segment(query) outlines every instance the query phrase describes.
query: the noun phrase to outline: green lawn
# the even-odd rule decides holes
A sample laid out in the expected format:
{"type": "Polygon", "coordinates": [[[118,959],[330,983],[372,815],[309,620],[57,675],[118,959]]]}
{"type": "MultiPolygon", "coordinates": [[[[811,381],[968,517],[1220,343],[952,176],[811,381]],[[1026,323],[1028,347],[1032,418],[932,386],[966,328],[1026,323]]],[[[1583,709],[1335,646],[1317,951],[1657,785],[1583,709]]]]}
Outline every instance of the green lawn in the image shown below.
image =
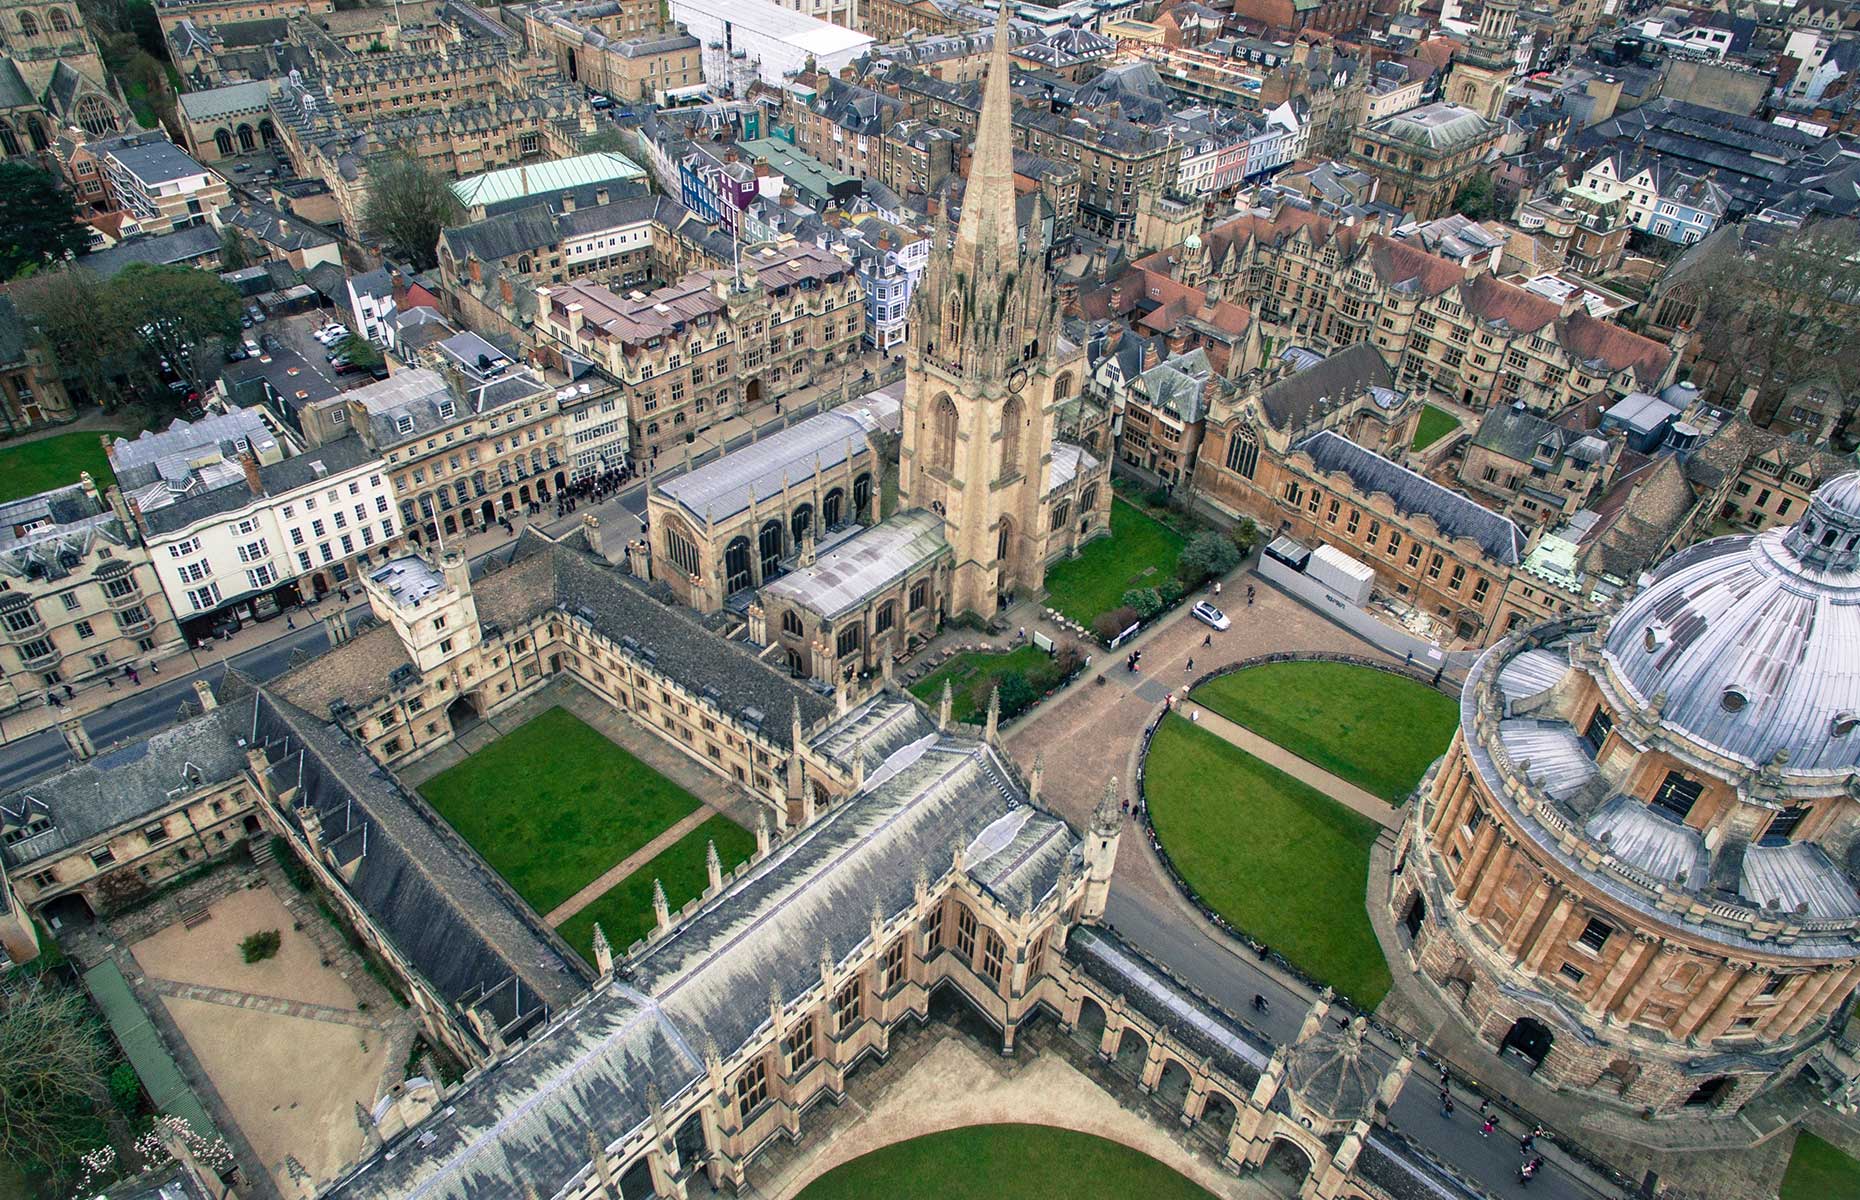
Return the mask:
{"type": "Polygon", "coordinates": [[[1193,690],[1192,699],[1328,771],[1398,805],[1412,792],[1429,765],[1445,751],[1456,727],[1459,711],[1456,701],[1417,681],[1375,669],[1343,663],[1314,661],[1264,664],[1223,676],[1193,690]]]}
{"type": "Polygon", "coordinates": [[[542,915],[698,807],[697,799],[566,710],[554,707],[430,780],[420,788],[427,801],[542,915]]]}
{"type": "Polygon", "coordinates": [[[558,931],[578,951],[592,963],[592,928],[598,921],[617,954],[649,933],[654,922],[651,904],[653,880],[661,880],[674,913],[707,887],[706,845],[714,839],[726,875],[755,852],[755,836],[725,816],[717,815],[690,832],[560,926],[558,931]]]}
{"type": "Polygon", "coordinates": [[[1048,605],[1088,629],[1096,617],[1119,606],[1124,593],[1132,588],[1157,586],[1174,576],[1178,558],[1187,541],[1183,535],[1147,515],[1120,497],[1115,497],[1110,511],[1110,535],[1086,544],[1077,557],[1054,564],[1046,573],[1048,605]]]}
{"type": "Polygon", "coordinates": [[[982,723],[985,719],[988,692],[993,685],[977,687],[978,680],[984,677],[992,681],[1002,675],[1014,673],[1026,674],[1050,663],[1053,658],[1040,648],[1029,644],[1007,652],[971,652],[958,655],[934,672],[910,686],[911,692],[933,707],[939,704],[944,681],[952,685],[952,718],[959,722],[982,723]]]}
{"type": "Polygon", "coordinates": [[[839,1166],[816,1179],[801,1192],[798,1200],[863,1200],[880,1195],[892,1200],[1049,1200],[1053,1197],[1142,1197],[1146,1200],[1206,1200],[1211,1194],[1181,1174],[1129,1147],[1086,1134],[1046,1126],[1008,1124],[972,1126],[924,1136],[888,1146],[839,1166]]]}
{"type": "Polygon", "coordinates": [[[1798,1136],[1780,1191],[1779,1200],[1832,1200],[1836,1197],[1860,1197],[1860,1161],[1804,1129],[1798,1136]]]}
{"type": "Polygon", "coordinates": [[[56,435],[34,441],[0,446],[0,501],[16,499],[54,488],[78,483],[80,473],[88,469],[100,491],[115,481],[100,440],[104,436],[115,436],[115,431],[94,430],[56,435]]]}
{"type": "Polygon", "coordinates": [[[1374,1008],[1389,990],[1391,978],[1368,917],[1365,898],[1369,853],[1380,828],[1374,823],[1179,716],[1170,715],[1154,737],[1145,765],[1145,789],[1153,825],[1177,868],[1202,899],[1232,925],[1267,944],[1310,975],[1329,984],[1361,1006],[1374,1008]]]}
{"type": "Polygon", "coordinates": [[[1451,413],[1432,404],[1425,404],[1410,447],[1415,450],[1421,450],[1458,429],[1460,423],[1451,413]]]}

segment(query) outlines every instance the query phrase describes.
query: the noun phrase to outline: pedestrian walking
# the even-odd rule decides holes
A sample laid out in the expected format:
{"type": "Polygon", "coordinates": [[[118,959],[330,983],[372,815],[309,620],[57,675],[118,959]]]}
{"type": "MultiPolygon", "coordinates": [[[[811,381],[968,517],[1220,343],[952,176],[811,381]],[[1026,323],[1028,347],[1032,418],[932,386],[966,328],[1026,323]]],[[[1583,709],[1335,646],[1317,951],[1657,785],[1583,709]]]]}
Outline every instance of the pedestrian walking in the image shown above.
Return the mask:
{"type": "Polygon", "coordinates": [[[287,630],[294,630],[296,627],[294,623],[294,618],[292,614],[287,613],[287,630]]]}
{"type": "Polygon", "coordinates": [[[1203,647],[1210,647],[1212,643],[1212,637],[1211,633],[1204,637],[1203,647]]]}
{"type": "Polygon", "coordinates": [[[67,683],[62,686],[67,700],[74,699],[75,695],[73,686],[67,683]]]}
{"type": "Polygon", "coordinates": [[[1491,1110],[1491,1103],[1489,1099],[1482,1097],[1479,1106],[1479,1112],[1482,1117],[1488,1115],[1491,1110]]]}
{"type": "Polygon", "coordinates": [[[1194,661],[1192,657],[1187,659],[1185,669],[1188,673],[1192,673],[1194,669],[1194,661]]]}
{"type": "Polygon", "coordinates": [[[1192,723],[1198,723],[1199,717],[1199,709],[1195,710],[1191,710],[1190,717],[1192,723]]]}
{"type": "Polygon", "coordinates": [[[1260,942],[1257,946],[1257,953],[1259,961],[1263,962],[1267,961],[1270,955],[1270,950],[1268,945],[1260,942]]]}
{"type": "Polygon", "coordinates": [[[1256,994],[1253,999],[1252,1004],[1253,1010],[1264,1015],[1269,1010],[1269,1004],[1263,994],[1256,994]]]}
{"type": "Polygon", "coordinates": [[[1489,1138],[1492,1132],[1495,1130],[1497,1122],[1495,1117],[1488,1114],[1485,1118],[1480,1128],[1481,1138],[1489,1138]]]}
{"type": "Polygon", "coordinates": [[[1447,1091],[1443,1090],[1441,1094],[1441,1116],[1445,1119],[1451,1119],[1454,1111],[1454,1103],[1451,1096],[1447,1091]]]}
{"type": "Polygon", "coordinates": [[[1222,581],[1217,580],[1214,584],[1214,595],[1217,597],[1222,594],[1223,585],[1222,581]]]}
{"type": "Polygon", "coordinates": [[[1535,1135],[1533,1132],[1526,1132],[1519,1138],[1521,1154],[1528,1157],[1530,1154],[1534,1145],[1535,1135]]]}
{"type": "Polygon", "coordinates": [[[159,661],[151,661],[151,669],[152,673],[159,675],[160,673],[159,661]]]}

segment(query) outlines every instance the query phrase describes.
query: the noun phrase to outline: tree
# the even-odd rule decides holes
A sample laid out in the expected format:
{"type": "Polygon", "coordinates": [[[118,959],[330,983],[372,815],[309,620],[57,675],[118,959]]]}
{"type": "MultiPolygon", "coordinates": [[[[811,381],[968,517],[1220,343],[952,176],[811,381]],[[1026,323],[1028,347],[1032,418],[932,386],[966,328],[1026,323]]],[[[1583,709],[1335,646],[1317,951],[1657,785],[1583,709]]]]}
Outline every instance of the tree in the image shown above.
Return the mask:
{"type": "Polygon", "coordinates": [[[60,189],[51,175],[21,159],[0,163],[0,279],[11,279],[85,252],[88,243],[69,194],[60,189]]]}
{"type": "Polygon", "coordinates": [[[17,1164],[59,1169],[104,1142],[104,1129],[96,1112],[110,1064],[107,1048],[81,994],[43,981],[25,982],[0,998],[0,1159],[17,1164]]]}
{"type": "Polygon", "coordinates": [[[363,217],[367,230],[385,242],[394,255],[409,262],[418,270],[430,269],[437,263],[437,242],[444,228],[461,223],[466,214],[447,182],[408,151],[387,152],[370,163],[368,170],[368,195],[363,217]]]}
{"type": "Polygon", "coordinates": [[[96,275],[83,267],[69,265],[16,284],[12,290],[21,312],[41,336],[69,382],[99,405],[112,408],[120,390],[116,385],[120,379],[153,383],[153,375],[142,378],[141,347],[133,325],[120,310],[115,292],[96,275]]]}
{"type": "Polygon", "coordinates": [[[1456,212],[1474,220],[1484,220],[1497,214],[1499,205],[1496,185],[1492,175],[1482,171],[1469,178],[1456,197],[1454,207],[1456,212]]]}
{"type": "Polygon", "coordinates": [[[236,271],[252,265],[253,256],[244,238],[233,225],[228,224],[222,228],[220,256],[222,269],[226,271],[236,271]]]}
{"type": "Polygon", "coordinates": [[[1675,288],[1697,298],[1695,342],[1712,391],[1730,405],[1742,405],[1745,392],[1755,389],[1751,410],[1760,423],[1767,421],[1791,391],[1809,383],[1821,383],[1850,395],[1860,388],[1860,363],[1851,350],[1860,324],[1860,229],[1852,220],[1826,220],[1783,235],[1769,245],[1742,243],[1739,229],[1727,230],[1712,253],[1675,288]]]}
{"type": "Polygon", "coordinates": [[[238,293],[216,275],[184,266],[135,263],[122,270],[112,282],[125,316],[150,353],[170,364],[174,372],[201,393],[216,376],[223,341],[239,335],[241,304],[238,293]]]}
{"type": "Polygon", "coordinates": [[[1182,551],[1178,560],[1177,575],[1184,585],[1193,587],[1212,577],[1226,575],[1239,565],[1242,555],[1232,538],[1219,532],[1210,531],[1198,535],[1182,551]]]}

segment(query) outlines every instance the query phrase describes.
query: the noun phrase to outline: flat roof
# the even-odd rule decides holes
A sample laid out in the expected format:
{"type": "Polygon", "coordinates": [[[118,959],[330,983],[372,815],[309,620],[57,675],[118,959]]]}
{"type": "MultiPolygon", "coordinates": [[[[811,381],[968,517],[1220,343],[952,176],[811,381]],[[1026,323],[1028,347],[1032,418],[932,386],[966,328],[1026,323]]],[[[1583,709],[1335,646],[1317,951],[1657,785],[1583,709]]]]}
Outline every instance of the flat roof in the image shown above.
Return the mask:
{"type": "Polygon", "coordinates": [[[566,158],[499,169],[455,181],[450,188],[465,207],[489,206],[511,200],[619,179],[626,180],[644,177],[644,170],[623,154],[611,150],[566,158]]]}
{"type": "Polygon", "coordinates": [[[802,567],[763,587],[766,593],[787,598],[830,620],[863,605],[870,597],[949,550],[942,517],[926,509],[915,508],[897,514],[850,537],[830,551],[819,555],[812,566],[802,567]]]}
{"type": "Polygon", "coordinates": [[[691,11],[774,38],[817,55],[834,54],[876,45],[875,39],[868,35],[812,17],[768,0],[669,0],[675,18],[681,11],[691,11]]]}

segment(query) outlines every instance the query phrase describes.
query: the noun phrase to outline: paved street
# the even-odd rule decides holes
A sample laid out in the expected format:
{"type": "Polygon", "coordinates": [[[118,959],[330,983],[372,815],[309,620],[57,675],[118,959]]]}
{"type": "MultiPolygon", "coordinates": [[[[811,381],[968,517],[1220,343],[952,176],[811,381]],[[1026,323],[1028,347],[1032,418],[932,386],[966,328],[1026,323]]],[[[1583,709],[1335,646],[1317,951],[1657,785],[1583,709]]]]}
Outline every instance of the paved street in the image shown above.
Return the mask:
{"type": "MultiPolygon", "coordinates": [[[[74,761],[56,724],[77,711],[98,750],[149,736],[173,722],[184,704],[194,702],[193,681],[201,678],[217,686],[229,663],[260,682],[285,672],[297,652],[310,657],[329,647],[321,619],[335,612],[332,598],[311,609],[289,610],[298,628],[290,629],[282,616],[241,631],[230,640],[166,660],[159,671],[144,670],[139,688],[122,679],[112,680],[113,690],[93,684],[70,709],[52,709],[37,705],[0,717],[0,794],[74,761]]],[[[539,526],[553,535],[571,531],[591,512],[600,519],[611,558],[619,559],[626,541],[639,535],[645,506],[644,483],[636,482],[596,505],[583,504],[570,516],[537,520],[539,526]]],[[[717,443],[692,454],[691,466],[700,466],[751,441],[839,402],[840,392],[836,389],[811,389],[752,433],[739,418],[717,443]]],[[[509,541],[497,531],[472,538],[467,544],[475,562],[509,541]]],[[[847,378],[847,396],[851,399],[895,376],[895,372],[862,383],[854,373],[847,378]]],[[[683,457],[654,470],[655,482],[684,473],[683,457]]],[[[368,616],[368,605],[357,602],[349,610],[352,623],[368,616]]]]}
{"type": "MultiPolygon", "coordinates": [[[[1223,664],[1274,651],[1327,651],[1379,657],[1377,651],[1270,586],[1259,586],[1255,605],[1227,603],[1234,627],[1203,646],[1208,630],[1188,617],[1185,609],[1146,633],[1135,644],[1144,650],[1142,674],[1125,672],[1122,653],[1102,654],[1064,697],[1043,706],[1008,732],[1008,744],[1020,762],[1030,763],[1037,749],[1045,757],[1044,800],[1080,828],[1089,818],[1108,775],[1116,775],[1129,794],[1144,729],[1161,709],[1166,694],[1190,680],[1185,661],[1195,659],[1195,675],[1223,664]]],[[[1314,993],[1211,927],[1179,893],[1145,839],[1142,826],[1133,820],[1125,825],[1106,922],[1192,985],[1276,1040],[1291,1040],[1314,999],[1314,993]],[[1251,1008],[1254,995],[1265,995],[1270,1007],[1262,1017],[1251,1008]]],[[[1493,1195],[1588,1200],[1618,1193],[1597,1191],[1564,1169],[1562,1156],[1552,1147],[1543,1150],[1550,1163],[1527,1188],[1517,1182],[1519,1130],[1503,1128],[1489,1140],[1479,1137],[1478,1095],[1456,1090],[1457,1111],[1450,1121],[1439,1116],[1437,1075],[1430,1063],[1418,1062],[1392,1113],[1391,1124],[1493,1195]]]]}

